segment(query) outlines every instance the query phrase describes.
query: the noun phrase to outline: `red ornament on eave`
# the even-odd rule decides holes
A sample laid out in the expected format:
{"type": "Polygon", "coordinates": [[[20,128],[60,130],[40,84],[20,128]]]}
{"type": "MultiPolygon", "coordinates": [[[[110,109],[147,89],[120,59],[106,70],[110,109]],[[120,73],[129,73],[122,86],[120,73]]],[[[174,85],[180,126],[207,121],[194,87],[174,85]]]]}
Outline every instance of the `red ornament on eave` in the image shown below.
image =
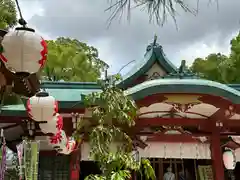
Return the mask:
{"type": "Polygon", "coordinates": [[[11,71],[17,73],[23,73],[21,72],[32,74],[30,73],[35,73],[39,71],[39,69],[43,68],[45,64],[47,57],[47,44],[45,40],[40,36],[36,34],[34,30],[26,28],[17,28],[13,31],[9,31],[4,37],[1,44],[2,44],[3,51],[0,55],[0,59],[4,62],[7,68],[11,71]]]}

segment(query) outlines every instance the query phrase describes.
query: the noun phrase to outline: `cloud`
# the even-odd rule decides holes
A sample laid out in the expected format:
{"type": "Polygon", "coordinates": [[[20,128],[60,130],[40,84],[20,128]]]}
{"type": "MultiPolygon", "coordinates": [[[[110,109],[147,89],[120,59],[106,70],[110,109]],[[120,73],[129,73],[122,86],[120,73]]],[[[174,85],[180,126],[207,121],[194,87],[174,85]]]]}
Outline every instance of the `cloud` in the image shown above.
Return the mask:
{"type": "MultiPolygon", "coordinates": [[[[201,56],[205,56],[212,52],[220,52],[227,53],[229,50],[229,42],[233,34],[238,31],[240,24],[239,14],[240,0],[218,0],[219,4],[219,10],[216,4],[208,5],[208,0],[200,0],[199,9],[197,16],[178,10],[177,22],[178,30],[171,20],[162,27],[155,24],[149,24],[147,13],[138,9],[134,9],[131,14],[131,20],[129,23],[124,17],[120,23],[116,20],[111,24],[110,28],[107,28],[107,19],[110,14],[103,11],[108,7],[107,0],[72,0],[68,1],[64,0],[38,0],[35,11],[42,13],[32,13],[33,15],[30,19],[30,24],[36,26],[38,30],[47,34],[51,37],[66,36],[78,39],[96,46],[100,52],[100,57],[111,65],[111,70],[115,72],[123,65],[134,59],[139,60],[143,57],[146,47],[153,39],[155,32],[158,36],[158,41],[162,46],[169,59],[178,65],[181,59],[185,59],[191,63],[195,57],[201,56]]],[[[30,0],[23,0],[24,4],[30,2],[30,0]]],[[[191,4],[193,8],[197,4],[191,4]]]]}

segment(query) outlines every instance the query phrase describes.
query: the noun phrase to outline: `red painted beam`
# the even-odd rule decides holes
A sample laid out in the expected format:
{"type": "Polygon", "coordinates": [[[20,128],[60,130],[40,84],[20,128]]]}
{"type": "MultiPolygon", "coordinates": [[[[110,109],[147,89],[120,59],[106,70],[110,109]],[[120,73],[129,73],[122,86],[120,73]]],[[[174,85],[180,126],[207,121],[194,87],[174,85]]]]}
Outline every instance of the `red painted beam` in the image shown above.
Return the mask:
{"type": "Polygon", "coordinates": [[[180,134],[173,135],[165,134],[158,134],[160,135],[155,135],[151,137],[149,137],[148,136],[147,141],[151,141],[155,142],[153,141],[166,142],[193,142],[197,143],[195,142],[200,142],[199,140],[195,138],[190,135],[180,134]]]}
{"type": "Polygon", "coordinates": [[[226,127],[231,127],[235,128],[238,127],[240,131],[240,119],[238,120],[233,120],[229,119],[224,121],[223,122],[223,126],[226,127]]]}
{"type": "Polygon", "coordinates": [[[0,116],[0,122],[3,123],[18,123],[23,121],[24,120],[30,120],[30,118],[28,117],[24,117],[10,116],[0,116]]]}
{"type": "Polygon", "coordinates": [[[62,113],[69,113],[69,114],[73,113],[77,113],[81,114],[85,113],[85,108],[70,108],[68,109],[60,109],[59,112],[62,113]]]}
{"type": "Polygon", "coordinates": [[[136,120],[136,126],[140,126],[144,127],[149,126],[164,126],[162,125],[171,126],[191,126],[196,127],[201,126],[205,126],[207,125],[209,121],[208,119],[192,118],[164,118],[156,117],[154,118],[140,118],[136,120]]]}

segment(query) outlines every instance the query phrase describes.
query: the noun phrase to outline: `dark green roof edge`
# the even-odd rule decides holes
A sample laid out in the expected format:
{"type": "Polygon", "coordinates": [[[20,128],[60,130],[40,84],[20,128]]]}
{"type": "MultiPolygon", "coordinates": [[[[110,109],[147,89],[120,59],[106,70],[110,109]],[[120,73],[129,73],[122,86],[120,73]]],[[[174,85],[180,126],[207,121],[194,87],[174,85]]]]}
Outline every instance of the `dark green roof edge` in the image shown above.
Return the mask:
{"type": "Polygon", "coordinates": [[[42,81],[41,86],[41,88],[58,89],[101,89],[100,85],[95,82],[67,82],[51,81],[42,81]]]}
{"type": "Polygon", "coordinates": [[[156,79],[158,80],[147,81],[131,88],[126,91],[126,94],[132,97],[134,100],[141,99],[147,96],[158,93],[187,93],[206,94],[223,97],[236,104],[240,104],[240,91],[224,84],[212,81],[199,79],[156,79]]]}
{"type": "MultiPolygon", "coordinates": [[[[100,85],[95,82],[67,82],[51,81],[42,81],[41,87],[43,88],[56,89],[60,89],[64,88],[69,89],[101,89],[100,85]]],[[[240,84],[226,84],[226,86],[228,86],[239,91],[240,91],[240,84]]],[[[195,78],[198,80],[200,79],[195,78]]]]}
{"type": "Polygon", "coordinates": [[[168,73],[175,72],[177,72],[177,68],[167,59],[160,45],[155,45],[157,46],[152,46],[150,50],[144,55],[144,59],[136,64],[125,76],[124,74],[122,81],[118,83],[119,87],[126,89],[124,88],[127,88],[135,80],[142,75],[148,71],[154,64],[154,63],[158,63],[163,69],[165,71],[168,73]]]}
{"type": "Polygon", "coordinates": [[[240,91],[240,84],[228,84],[226,85],[239,91],[240,91]]]}

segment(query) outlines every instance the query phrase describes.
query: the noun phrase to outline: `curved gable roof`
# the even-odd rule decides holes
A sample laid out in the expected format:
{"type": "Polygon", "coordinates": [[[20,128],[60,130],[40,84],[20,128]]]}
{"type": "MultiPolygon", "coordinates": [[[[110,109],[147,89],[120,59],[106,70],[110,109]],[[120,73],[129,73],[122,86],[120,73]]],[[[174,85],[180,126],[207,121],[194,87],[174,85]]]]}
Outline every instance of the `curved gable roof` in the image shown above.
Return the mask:
{"type": "Polygon", "coordinates": [[[229,100],[230,101],[235,104],[240,104],[240,91],[239,91],[228,86],[217,82],[207,80],[195,79],[157,79],[155,80],[147,81],[133,87],[125,91],[126,95],[129,95],[135,100],[141,99],[149,95],[152,95],[158,93],[188,93],[207,94],[215,96],[219,96],[229,100]]]}
{"type": "Polygon", "coordinates": [[[155,39],[154,42],[147,47],[147,51],[142,60],[137,62],[133,68],[125,75],[124,74],[122,81],[118,83],[120,87],[126,88],[130,85],[139,77],[144,74],[152,67],[154,63],[158,63],[163,69],[166,73],[173,73],[177,72],[177,68],[168,60],[164,52],[163,51],[162,46],[161,46],[155,42],[157,41],[155,39]]]}

